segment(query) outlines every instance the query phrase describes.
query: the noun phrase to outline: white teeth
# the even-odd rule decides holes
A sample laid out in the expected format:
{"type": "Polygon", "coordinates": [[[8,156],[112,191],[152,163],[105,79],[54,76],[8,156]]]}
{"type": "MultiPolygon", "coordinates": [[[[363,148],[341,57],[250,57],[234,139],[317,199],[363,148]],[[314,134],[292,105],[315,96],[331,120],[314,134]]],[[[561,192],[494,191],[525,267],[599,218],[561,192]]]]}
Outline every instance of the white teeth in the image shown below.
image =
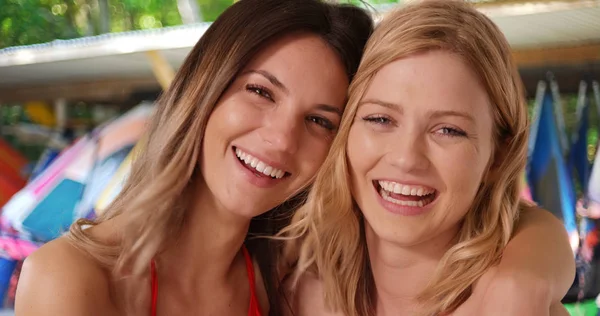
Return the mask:
{"type": "Polygon", "coordinates": [[[403,186],[402,193],[404,195],[410,195],[411,191],[411,188],[408,186],[403,186]]]}
{"type": "Polygon", "coordinates": [[[389,185],[385,182],[380,182],[380,186],[385,189],[389,189],[386,187],[385,188],[383,187],[389,185]]]}
{"type": "Polygon", "coordinates": [[[255,169],[259,172],[265,175],[273,177],[279,179],[285,175],[285,171],[277,169],[258,159],[254,157],[249,154],[244,152],[237,148],[236,148],[235,152],[237,157],[245,163],[245,164],[250,166],[255,169]]]}
{"type": "Polygon", "coordinates": [[[400,194],[410,196],[425,196],[434,193],[435,189],[430,188],[416,185],[405,185],[398,183],[390,181],[377,181],[382,189],[390,193],[400,194]]]}
{"type": "Polygon", "coordinates": [[[267,175],[271,175],[271,173],[273,169],[271,166],[266,166],[264,170],[263,169],[263,173],[267,175]]]}
{"type": "Polygon", "coordinates": [[[391,202],[395,204],[403,206],[416,207],[422,207],[430,203],[433,199],[432,197],[426,198],[422,200],[416,201],[412,201],[398,200],[391,197],[389,192],[381,187],[380,192],[380,193],[384,200],[391,202]]]}
{"type": "Polygon", "coordinates": [[[236,153],[237,157],[244,161],[247,165],[251,160],[251,157],[245,153],[238,149],[236,149],[236,153]]]}

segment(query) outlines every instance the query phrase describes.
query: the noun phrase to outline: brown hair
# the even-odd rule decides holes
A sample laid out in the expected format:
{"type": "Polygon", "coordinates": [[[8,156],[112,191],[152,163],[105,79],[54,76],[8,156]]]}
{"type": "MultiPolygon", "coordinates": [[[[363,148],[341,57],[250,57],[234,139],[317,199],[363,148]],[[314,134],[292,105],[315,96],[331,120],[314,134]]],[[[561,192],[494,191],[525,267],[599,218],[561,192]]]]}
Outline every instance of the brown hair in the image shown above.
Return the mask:
{"type": "Polygon", "coordinates": [[[351,125],[355,118],[358,105],[377,71],[394,60],[433,50],[444,50],[458,55],[467,63],[479,78],[489,97],[494,123],[495,156],[469,211],[466,215],[454,246],[446,252],[428,286],[419,297],[425,316],[451,312],[469,297],[472,284],[490,267],[497,262],[510,238],[520,209],[527,207],[519,198],[521,184],[519,175],[525,167],[526,159],[528,128],[527,111],[521,82],[506,39],[493,22],[464,1],[428,0],[408,5],[388,14],[378,26],[367,44],[361,65],[350,88],[350,99],[343,117],[340,130],[329,154],[313,185],[306,204],[295,213],[292,224],[281,233],[294,241],[290,243],[286,251],[294,264],[294,253],[298,253],[295,281],[307,270],[317,273],[323,282],[326,306],[350,316],[374,314],[375,285],[369,265],[361,211],[354,205],[349,185],[350,180],[346,154],[346,146],[351,125]]]}
{"type": "MultiPolygon", "coordinates": [[[[328,4],[318,0],[243,0],[232,5],[213,23],[191,51],[168,90],[158,99],[156,111],[151,120],[142,151],[135,158],[130,175],[121,193],[103,215],[95,221],[80,220],[71,227],[69,236],[75,246],[86,251],[101,264],[114,270],[116,276],[130,275],[139,281],[147,277],[149,261],[175,236],[179,233],[185,218],[193,188],[193,179],[199,176],[198,163],[201,153],[201,145],[208,119],[221,96],[245,65],[263,48],[277,38],[296,32],[307,32],[319,36],[338,54],[350,80],[356,71],[365,44],[372,30],[372,21],[364,11],[354,6],[328,4]],[[122,240],[115,246],[93,239],[83,230],[82,226],[97,224],[117,216],[123,224],[122,240]]],[[[248,247],[258,261],[271,299],[272,314],[277,312],[274,285],[277,279],[272,274],[268,239],[252,240],[248,247]]],[[[279,229],[262,221],[251,225],[249,234],[272,235],[279,229]]],[[[261,218],[270,218],[275,213],[290,213],[292,204],[266,213],[261,218]]]]}

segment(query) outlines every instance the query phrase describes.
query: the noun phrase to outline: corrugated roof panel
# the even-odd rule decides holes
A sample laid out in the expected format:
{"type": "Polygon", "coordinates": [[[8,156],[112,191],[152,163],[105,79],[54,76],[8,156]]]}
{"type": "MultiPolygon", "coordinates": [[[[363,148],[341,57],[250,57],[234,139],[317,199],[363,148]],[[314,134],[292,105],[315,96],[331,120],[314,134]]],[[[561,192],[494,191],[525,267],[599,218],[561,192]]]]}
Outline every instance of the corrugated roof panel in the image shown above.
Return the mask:
{"type": "Polygon", "coordinates": [[[161,50],[181,48],[189,48],[193,46],[210,25],[210,23],[195,24],[147,30],[118,33],[113,33],[96,36],[65,40],[58,40],[47,43],[23,46],[12,47],[0,49],[0,70],[4,66],[20,65],[86,58],[134,53],[155,50],[161,50]]]}
{"type": "MultiPolygon", "coordinates": [[[[167,28],[111,34],[25,46],[0,49],[0,87],[9,87],[24,83],[30,84],[49,83],[56,81],[101,80],[99,79],[152,77],[151,66],[144,52],[159,49],[173,67],[180,66],[188,52],[208,27],[210,23],[202,23],[167,28]]],[[[513,4],[494,7],[487,5],[481,8],[502,30],[513,48],[548,47],[592,43],[600,43],[600,0],[582,0],[557,2],[531,5],[513,4]]]]}
{"type": "Polygon", "coordinates": [[[491,18],[499,27],[503,32],[513,47],[517,48],[540,47],[554,47],[567,45],[582,44],[594,42],[600,42],[600,1],[599,6],[590,8],[581,8],[572,10],[548,12],[529,15],[503,16],[496,16],[491,18]]]}

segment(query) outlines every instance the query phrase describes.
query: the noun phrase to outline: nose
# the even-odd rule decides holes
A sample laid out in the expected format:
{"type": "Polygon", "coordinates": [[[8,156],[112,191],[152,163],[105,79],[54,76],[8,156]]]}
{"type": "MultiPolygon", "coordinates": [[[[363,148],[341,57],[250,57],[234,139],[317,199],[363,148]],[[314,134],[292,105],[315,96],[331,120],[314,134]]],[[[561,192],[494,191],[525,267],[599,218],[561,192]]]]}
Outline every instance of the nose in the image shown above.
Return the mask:
{"type": "Polygon", "coordinates": [[[395,135],[394,139],[391,143],[386,157],[389,164],[399,168],[402,172],[407,173],[428,169],[430,162],[427,155],[427,145],[423,136],[417,132],[406,132],[399,135],[395,135]]]}
{"type": "Polygon", "coordinates": [[[295,154],[298,149],[301,136],[301,131],[302,121],[297,114],[291,112],[293,111],[276,111],[268,116],[263,120],[264,124],[264,128],[261,129],[260,135],[263,140],[271,150],[291,154],[295,154]]]}

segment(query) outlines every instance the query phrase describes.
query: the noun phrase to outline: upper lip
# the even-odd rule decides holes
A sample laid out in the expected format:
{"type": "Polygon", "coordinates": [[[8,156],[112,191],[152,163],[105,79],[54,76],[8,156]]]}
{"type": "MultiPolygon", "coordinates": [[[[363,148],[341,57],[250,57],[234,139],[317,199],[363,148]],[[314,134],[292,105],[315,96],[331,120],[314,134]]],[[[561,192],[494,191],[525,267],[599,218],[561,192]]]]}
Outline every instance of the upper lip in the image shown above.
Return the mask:
{"type": "Polygon", "coordinates": [[[232,147],[239,149],[244,152],[260,160],[268,165],[272,167],[283,171],[287,174],[291,174],[291,173],[288,167],[283,163],[264,157],[268,155],[262,155],[242,147],[236,145],[232,147]]]}

